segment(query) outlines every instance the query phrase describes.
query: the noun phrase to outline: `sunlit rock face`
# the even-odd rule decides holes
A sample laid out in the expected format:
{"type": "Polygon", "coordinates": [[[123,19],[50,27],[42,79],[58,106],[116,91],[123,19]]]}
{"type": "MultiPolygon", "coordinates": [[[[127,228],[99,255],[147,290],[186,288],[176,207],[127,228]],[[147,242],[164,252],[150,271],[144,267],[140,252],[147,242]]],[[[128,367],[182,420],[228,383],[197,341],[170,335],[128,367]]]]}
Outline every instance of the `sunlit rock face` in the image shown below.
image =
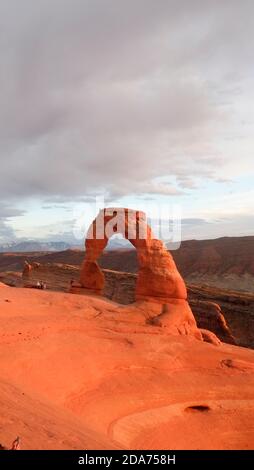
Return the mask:
{"type": "MultiPolygon", "coordinates": [[[[115,233],[120,233],[133,244],[137,251],[137,257],[139,266],[136,287],[135,298],[136,302],[150,302],[157,303],[162,305],[160,312],[154,321],[159,326],[168,328],[174,333],[187,335],[191,334],[199,339],[203,337],[198,329],[194,317],[187,301],[187,293],[185,283],[178,271],[175,263],[171,255],[167,250],[162,241],[154,238],[151,228],[147,223],[147,219],[145,213],[124,208],[110,208],[101,210],[89,229],[85,244],[86,252],[80,275],[80,287],[88,293],[99,294],[103,292],[105,282],[103,273],[98,264],[98,259],[107,245],[109,238],[115,233]]],[[[77,292],[78,285],[71,290],[77,292]]]]}
{"type": "Polygon", "coordinates": [[[88,289],[101,292],[104,287],[104,277],[97,263],[97,261],[108,243],[110,236],[115,233],[120,233],[133,244],[137,251],[139,269],[136,290],[136,300],[151,298],[160,302],[165,302],[172,299],[179,299],[186,300],[187,296],[185,284],[178,271],[171,255],[160,240],[154,238],[151,228],[147,223],[146,215],[140,211],[135,211],[127,209],[111,208],[102,210],[94,221],[89,229],[85,244],[86,254],[81,273],[80,280],[81,285],[88,289]]]}

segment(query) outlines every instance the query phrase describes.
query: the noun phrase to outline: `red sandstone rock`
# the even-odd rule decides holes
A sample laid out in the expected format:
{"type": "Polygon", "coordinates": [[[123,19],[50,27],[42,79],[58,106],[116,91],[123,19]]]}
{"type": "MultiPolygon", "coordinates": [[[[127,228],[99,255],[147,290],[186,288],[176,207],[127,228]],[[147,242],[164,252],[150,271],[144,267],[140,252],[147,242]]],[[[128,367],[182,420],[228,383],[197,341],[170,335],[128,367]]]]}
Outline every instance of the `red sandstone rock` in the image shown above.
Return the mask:
{"type": "Polygon", "coordinates": [[[111,449],[116,447],[122,449],[224,449],[252,449],[254,434],[254,412],[253,408],[254,388],[254,351],[225,344],[218,347],[181,335],[173,336],[170,330],[145,323],[140,311],[143,307],[154,315],[161,313],[162,307],[159,303],[138,302],[132,305],[122,306],[107,300],[93,296],[74,296],[66,293],[33,291],[27,289],[7,288],[0,291],[0,315],[1,331],[0,354],[0,443],[8,448],[16,435],[22,436],[22,450],[33,449],[111,449]],[[8,297],[12,303],[2,301],[8,297]]]}
{"type": "Polygon", "coordinates": [[[203,300],[199,300],[195,299],[190,301],[191,307],[195,316],[198,320],[197,323],[199,327],[203,331],[207,330],[211,330],[225,342],[229,342],[231,344],[236,344],[236,341],[231,332],[227,324],[224,316],[219,305],[214,302],[203,300]]]}
{"type": "Polygon", "coordinates": [[[35,270],[39,269],[41,265],[37,262],[33,262],[30,264],[29,262],[25,261],[23,270],[22,277],[24,279],[29,279],[31,277],[31,273],[35,270]]]}
{"type": "MultiPolygon", "coordinates": [[[[101,210],[89,229],[85,245],[86,249],[85,259],[81,270],[80,283],[85,292],[102,293],[104,286],[104,275],[98,265],[97,261],[107,244],[112,233],[120,233],[131,242],[136,249],[139,268],[137,280],[135,297],[136,301],[153,302],[165,305],[164,309],[157,319],[153,320],[155,324],[169,329],[174,334],[192,335],[201,340],[202,336],[197,327],[195,319],[187,301],[187,293],[185,284],[176,267],[174,260],[162,242],[154,238],[152,231],[147,223],[146,216],[143,212],[124,209],[111,209],[101,210]],[[102,229],[100,234],[101,238],[98,238],[98,223],[102,229]],[[112,230],[109,234],[108,230],[109,226],[112,230]]],[[[76,286],[70,291],[77,292],[76,286]]]]}
{"type": "Polygon", "coordinates": [[[9,287],[7,285],[1,282],[0,283],[0,288],[2,288],[9,287]]]}
{"type": "Polygon", "coordinates": [[[99,266],[96,261],[90,261],[86,260],[82,267],[81,275],[80,279],[81,283],[86,289],[90,290],[95,293],[101,293],[104,287],[104,276],[99,266]]]}
{"type": "Polygon", "coordinates": [[[25,279],[30,277],[30,274],[32,270],[32,265],[26,261],[25,261],[22,277],[25,279]]]}
{"type": "Polygon", "coordinates": [[[210,343],[217,346],[221,344],[221,342],[217,336],[212,332],[208,330],[204,329],[200,329],[199,331],[201,332],[203,341],[210,343]]]}
{"type": "MultiPolygon", "coordinates": [[[[145,213],[138,211],[134,211],[126,209],[121,209],[121,217],[117,221],[118,225],[114,227],[114,233],[120,233],[132,243],[137,251],[139,267],[136,291],[136,300],[140,299],[145,300],[150,299],[164,303],[172,299],[181,299],[186,300],[187,294],[185,284],[177,269],[172,257],[161,241],[154,238],[151,229],[147,223],[145,213]]],[[[114,222],[115,212],[120,209],[108,209],[112,215],[107,215],[103,209],[92,223],[87,235],[93,234],[93,238],[86,238],[86,254],[81,273],[80,280],[82,286],[88,289],[102,291],[104,286],[103,279],[103,275],[97,263],[99,257],[108,243],[107,226],[114,222]],[[96,224],[103,219],[105,213],[104,222],[103,239],[96,238],[96,224]]]]}
{"type": "Polygon", "coordinates": [[[162,313],[152,319],[151,323],[157,326],[169,329],[172,334],[188,335],[192,335],[198,339],[202,341],[202,335],[197,327],[195,319],[187,301],[180,300],[169,303],[163,305],[162,313]]]}

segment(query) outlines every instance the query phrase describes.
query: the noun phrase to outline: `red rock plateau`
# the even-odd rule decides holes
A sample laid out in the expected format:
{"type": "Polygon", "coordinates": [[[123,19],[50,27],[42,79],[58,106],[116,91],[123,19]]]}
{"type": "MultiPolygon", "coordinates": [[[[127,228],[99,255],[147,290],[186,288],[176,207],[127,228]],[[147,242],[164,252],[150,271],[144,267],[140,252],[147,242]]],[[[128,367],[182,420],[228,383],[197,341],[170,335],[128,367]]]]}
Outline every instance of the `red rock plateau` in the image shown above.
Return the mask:
{"type": "MultiPolygon", "coordinates": [[[[254,295],[226,290],[213,287],[204,287],[189,284],[187,287],[189,303],[193,312],[199,328],[212,330],[221,341],[247,347],[254,348],[254,295]]],[[[31,263],[32,269],[30,273],[29,279],[22,280],[21,273],[2,273],[2,280],[9,285],[15,285],[21,287],[25,285],[30,286],[35,286],[38,281],[45,282],[48,290],[66,292],[69,290],[71,280],[78,282],[80,275],[80,269],[76,266],[58,263],[51,263],[41,264],[37,262],[31,263]]],[[[135,298],[136,274],[115,271],[103,269],[105,280],[105,286],[102,294],[109,299],[121,304],[129,304],[134,302],[135,298]]]]}
{"type": "Polygon", "coordinates": [[[252,350],[224,344],[217,346],[200,341],[191,336],[171,334],[168,329],[153,324],[150,320],[158,311],[158,305],[147,302],[125,306],[98,297],[6,287],[0,288],[0,316],[1,326],[0,363],[1,370],[0,397],[1,414],[0,425],[0,443],[8,448],[15,435],[20,435],[22,449],[128,448],[137,449],[248,449],[253,447],[254,439],[254,354],[252,350]]]}

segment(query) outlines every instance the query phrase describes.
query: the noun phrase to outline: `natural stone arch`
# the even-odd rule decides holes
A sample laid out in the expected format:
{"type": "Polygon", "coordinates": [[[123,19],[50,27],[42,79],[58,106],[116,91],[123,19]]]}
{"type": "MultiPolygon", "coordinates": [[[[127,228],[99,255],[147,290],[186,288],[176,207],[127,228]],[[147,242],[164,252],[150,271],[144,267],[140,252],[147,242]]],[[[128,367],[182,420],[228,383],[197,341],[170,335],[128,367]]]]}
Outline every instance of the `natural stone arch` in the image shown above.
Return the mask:
{"type": "Polygon", "coordinates": [[[185,284],[177,269],[171,254],[166,249],[162,241],[154,238],[150,226],[148,225],[145,213],[124,208],[109,208],[101,211],[91,225],[89,229],[85,244],[86,253],[84,262],[81,269],[80,282],[81,286],[89,291],[99,294],[103,291],[104,285],[104,275],[97,262],[101,254],[107,245],[109,239],[105,229],[111,224],[111,228],[114,233],[120,233],[133,244],[137,251],[137,258],[139,267],[136,288],[136,300],[147,300],[151,299],[158,302],[163,303],[173,300],[186,300],[187,296],[185,284]],[[97,238],[98,226],[101,238],[97,238]]]}
{"type": "Polygon", "coordinates": [[[86,252],[80,275],[80,284],[71,286],[71,293],[102,294],[104,287],[104,275],[97,262],[113,233],[120,233],[133,244],[137,251],[138,269],[135,297],[136,302],[131,306],[119,306],[119,311],[133,312],[134,316],[138,312],[143,316],[145,321],[157,326],[166,328],[170,334],[183,335],[189,335],[201,340],[203,339],[214,344],[220,344],[218,339],[211,331],[198,329],[195,318],[187,301],[187,290],[183,279],[178,271],[172,256],[161,241],[153,237],[152,231],[147,222],[146,216],[144,212],[127,209],[111,208],[101,210],[89,229],[85,244],[86,252]],[[111,224],[112,234],[107,234],[107,224],[111,224]],[[99,223],[99,239],[97,231],[97,223],[99,223]],[[117,213],[117,221],[114,219],[117,213]]]}

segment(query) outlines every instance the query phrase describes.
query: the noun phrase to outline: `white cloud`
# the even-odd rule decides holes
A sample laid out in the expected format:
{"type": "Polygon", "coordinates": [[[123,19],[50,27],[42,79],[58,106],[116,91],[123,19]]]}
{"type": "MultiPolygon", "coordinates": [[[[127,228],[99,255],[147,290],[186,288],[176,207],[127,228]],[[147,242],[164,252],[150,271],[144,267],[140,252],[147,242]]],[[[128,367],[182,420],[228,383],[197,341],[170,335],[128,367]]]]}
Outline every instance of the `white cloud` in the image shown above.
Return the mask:
{"type": "Polygon", "coordinates": [[[0,90],[0,196],[3,201],[22,202],[27,197],[63,201],[105,192],[111,199],[131,194],[172,196],[192,193],[206,181],[236,179],[240,176],[253,173],[253,128],[254,116],[249,104],[254,100],[253,73],[253,50],[254,5],[252,0],[143,0],[106,0],[22,0],[0,1],[1,59],[0,90]],[[167,176],[169,182],[159,181],[167,176]]]}

